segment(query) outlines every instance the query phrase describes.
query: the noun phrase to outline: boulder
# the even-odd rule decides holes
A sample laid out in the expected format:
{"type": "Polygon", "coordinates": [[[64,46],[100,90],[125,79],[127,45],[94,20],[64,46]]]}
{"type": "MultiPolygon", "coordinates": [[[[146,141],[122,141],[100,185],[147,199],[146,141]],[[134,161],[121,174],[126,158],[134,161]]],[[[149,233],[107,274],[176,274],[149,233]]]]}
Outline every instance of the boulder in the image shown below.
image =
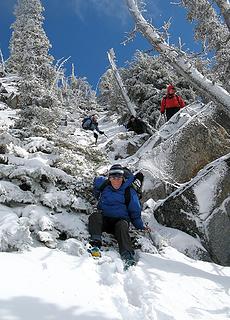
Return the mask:
{"type": "Polygon", "coordinates": [[[176,185],[186,182],[196,176],[197,172],[210,162],[230,152],[230,110],[221,106],[215,106],[212,103],[198,108],[196,104],[183,109],[170,119],[158,133],[161,137],[160,144],[155,147],[151,145],[153,141],[154,135],[145,145],[145,149],[142,148],[142,154],[138,166],[141,169],[145,169],[151,171],[153,175],[169,183],[176,185]]]}
{"type": "Polygon", "coordinates": [[[230,153],[211,163],[199,172],[195,178],[174,192],[159,204],[155,210],[154,215],[158,222],[183,231],[195,237],[200,238],[202,243],[209,253],[214,262],[230,267],[230,177],[230,153]]]}

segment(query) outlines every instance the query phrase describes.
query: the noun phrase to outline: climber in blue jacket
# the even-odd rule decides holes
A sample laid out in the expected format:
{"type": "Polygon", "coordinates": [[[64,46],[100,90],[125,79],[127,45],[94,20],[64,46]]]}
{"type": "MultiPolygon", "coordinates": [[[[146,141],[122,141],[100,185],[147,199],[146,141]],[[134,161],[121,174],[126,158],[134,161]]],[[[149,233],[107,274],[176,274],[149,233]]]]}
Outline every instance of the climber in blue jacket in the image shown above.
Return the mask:
{"type": "Polygon", "coordinates": [[[96,246],[100,248],[101,244],[101,236],[103,231],[113,234],[118,242],[120,255],[123,260],[130,265],[135,265],[134,252],[129,232],[129,223],[131,222],[136,229],[145,230],[150,229],[144,226],[141,216],[141,204],[135,186],[142,184],[143,178],[143,174],[139,172],[135,177],[131,172],[126,179],[124,169],[119,163],[111,167],[108,174],[108,178],[101,176],[94,179],[94,194],[98,200],[98,209],[97,213],[93,213],[89,218],[89,232],[91,236],[90,242],[92,246],[96,246]]]}

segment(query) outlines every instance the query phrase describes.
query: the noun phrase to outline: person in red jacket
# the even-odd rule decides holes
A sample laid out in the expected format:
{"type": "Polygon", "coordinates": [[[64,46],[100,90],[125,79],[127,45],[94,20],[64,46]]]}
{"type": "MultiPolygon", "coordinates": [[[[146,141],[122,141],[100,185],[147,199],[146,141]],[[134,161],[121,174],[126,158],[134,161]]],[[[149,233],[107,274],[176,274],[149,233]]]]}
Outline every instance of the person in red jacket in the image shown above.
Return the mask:
{"type": "Polygon", "coordinates": [[[161,107],[160,111],[163,115],[166,111],[166,115],[167,121],[176,113],[182,108],[185,106],[185,102],[184,101],[181,97],[175,94],[176,92],[176,90],[174,86],[170,84],[167,88],[167,95],[163,97],[162,101],[161,102],[161,107]]]}

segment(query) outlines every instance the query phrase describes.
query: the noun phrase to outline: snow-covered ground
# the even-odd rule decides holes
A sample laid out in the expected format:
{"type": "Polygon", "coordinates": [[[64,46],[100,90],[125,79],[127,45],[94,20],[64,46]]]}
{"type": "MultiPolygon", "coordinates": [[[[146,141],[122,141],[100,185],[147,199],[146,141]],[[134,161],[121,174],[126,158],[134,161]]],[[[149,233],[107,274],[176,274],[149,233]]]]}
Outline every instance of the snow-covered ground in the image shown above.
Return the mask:
{"type": "MultiPolygon", "coordinates": [[[[138,264],[127,271],[123,271],[123,264],[115,247],[104,251],[101,259],[95,260],[88,254],[84,243],[72,238],[64,241],[58,240],[58,244],[55,249],[47,248],[33,238],[33,242],[28,244],[28,248],[20,252],[0,252],[0,320],[91,320],[104,320],[109,319],[120,320],[188,320],[192,319],[207,320],[225,320],[230,319],[230,268],[217,265],[212,263],[193,260],[181,253],[199,246],[199,241],[179,231],[158,225],[150,215],[153,204],[150,199],[148,208],[144,211],[143,216],[153,230],[152,235],[164,240],[166,245],[160,252],[147,247],[152,245],[147,235],[142,239],[148,252],[137,251],[138,264]]],[[[124,131],[124,127],[120,127],[115,123],[109,126],[101,120],[101,130],[105,130],[108,137],[100,136],[98,145],[94,149],[103,150],[107,139],[114,140],[116,135],[124,131]]],[[[63,214],[60,218],[63,226],[70,230],[74,237],[76,233],[86,233],[84,222],[77,219],[77,215],[68,217],[63,214]]],[[[93,143],[92,133],[84,132],[79,128],[75,131],[74,136],[79,145],[86,146],[93,143]]],[[[10,125],[9,117],[16,115],[6,111],[1,111],[2,126],[6,127],[10,125]]],[[[17,217],[12,208],[8,209],[2,205],[0,214],[17,217]]],[[[28,156],[28,150],[20,148],[20,153],[25,167],[28,156]]],[[[29,158],[32,170],[38,164],[29,158]]],[[[11,231],[10,227],[3,236],[11,237],[7,233],[11,231]]],[[[24,219],[31,216],[24,211],[24,219]]],[[[32,142],[32,148],[39,141],[32,142]]],[[[44,166],[48,165],[48,161],[44,160],[44,166]]],[[[36,157],[36,152],[29,156],[36,157]]],[[[16,163],[15,159],[11,158],[12,162],[16,163]]],[[[22,205],[19,210],[24,210],[22,205]]]]}
{"type": "Polygon", "coordinates": [[[91,319],[98,320],[112,319],[153,320],[186,320],[190,319],[219,320],[227,320],[230,316],[230,268],[225,268],[210,263],[192,260],[170,247],[165,248],[162,254],[155,254],[139,253],[139,264],[135,267],[131,267],[126,273],[122,269],[122,263],[116,252],[112,251],[105,253],[106,257],[101,260],[94,260],[86,253],[79,257],[43,247],[36,247],[27,252],[19,253],[0,253],[0,281],[1,285],[0,296],[0,320],[46,320],[50,319],[61,320],[87,320],[91,319]]]}

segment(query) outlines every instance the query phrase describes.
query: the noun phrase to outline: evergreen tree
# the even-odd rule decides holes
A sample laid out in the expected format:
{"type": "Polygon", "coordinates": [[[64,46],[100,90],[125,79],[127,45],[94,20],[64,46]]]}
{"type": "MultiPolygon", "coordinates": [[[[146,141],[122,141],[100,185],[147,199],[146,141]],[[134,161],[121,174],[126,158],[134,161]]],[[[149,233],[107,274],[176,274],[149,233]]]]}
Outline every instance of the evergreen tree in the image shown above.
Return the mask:
{"type": "Polygon", "coordinates": [[[54,119],[50,123],[48,131],[55,129],[59,118],[52,113],[57,113],[58,103],[56,96],[56,87],[55,83],[57,79],[57,73],[52,63],[54,58],[48,53],[51,46],[43,28],[43,18],[42,14],[44,10],[40,0],[18,0],[15,10],[16,21],[12,25],[13,32],[10,44],[10,56],[7,62],[7,69],[11,72],[18,74],[21,78],[19,87],[20,93],[19,102],[22,109],[21,118],[17,124],[20,127],[29,127],[32,131],[37,126],[47,126],[47,121],[39,123],[40,120],[48,119],[54,119]]]}
{"type": "MultiPolygon", "coordinates": [[[[119,70],[121,76],[127,90],[129,98],[132,100],[137,107],[137,116],[145,120],[154,127],[155,127],[159,115],[160,103],[162,98],[166,92],[166,88],[168,84],[173,83],[177,89],[177,93],[183,97],[187,103],[194,101],[195,97],[195,93],[181,75],[180,77],[167,62],[166,63],[163,56],[150,56],[149,54],[137,51],[133,59],[129,64],[127,68],[123,68],[119,70]]],[[[104,104],[110,105],[110,111],[125,115],[127,112],[127,108],[123,100],[119,89],[114,79],[113,73],[109,69],[102,77],[100,85],[100,93],[99,102],[104,104]]]]}
{"type": "MultiPolygon", "coordinates": [[[[135,0],[126,0],[126,2],[130,12],[134,19],[136,24],[136,28],[143,34],[150,43],[167,61],[171,63],[172,67],[181,75],[195,88],[205,97],[210,100],[225,107],[230,107],[230,96],[227,90],[225,90],[220,84],[213,81],[213,79],[207,78],[207,76],[199,72],[195,66],[192,59],[189,59],[187,54],[180,49],[168,44],[160,32],[144,18],[139,9],[135,0]]],[[[229,65],[229,59],[225,62],[229,65]]],[[[193,2],[197,2],[196,0],[193,2]]]]}
{"type": "MultiPolygon", "coordinates": [[[[210,52],[214,51],[214,61],[212,69],[213,73],[212,78],[219,79],[222,83],[226,90],[230,91],[230,36],[228,27],[225,25],[224,21],[220,19],[220,17],[215,8],[211,2],[207,0],[182,0],[181,3],[188,11],[187,17],[190,22],[195,22],[195,27],[194,34],[195,40],[199,40],[202,41],[203,47],[206,52],[210,52]]],[[[223,1],[217,1],[219,6],[223,1]]]]}
{"type": "Polygon", "coordinates": [[[62,102],[65,110],[73,114],[76,113],[83,115],[89,114],[89,113],[98,111],[99,106],[97,104],[95,91],[92,89],[86,78],[78,78],[74,75],[73,71],[72,74],[68,79],[63,78],[62,85],[60,89],[62,102]]]}

